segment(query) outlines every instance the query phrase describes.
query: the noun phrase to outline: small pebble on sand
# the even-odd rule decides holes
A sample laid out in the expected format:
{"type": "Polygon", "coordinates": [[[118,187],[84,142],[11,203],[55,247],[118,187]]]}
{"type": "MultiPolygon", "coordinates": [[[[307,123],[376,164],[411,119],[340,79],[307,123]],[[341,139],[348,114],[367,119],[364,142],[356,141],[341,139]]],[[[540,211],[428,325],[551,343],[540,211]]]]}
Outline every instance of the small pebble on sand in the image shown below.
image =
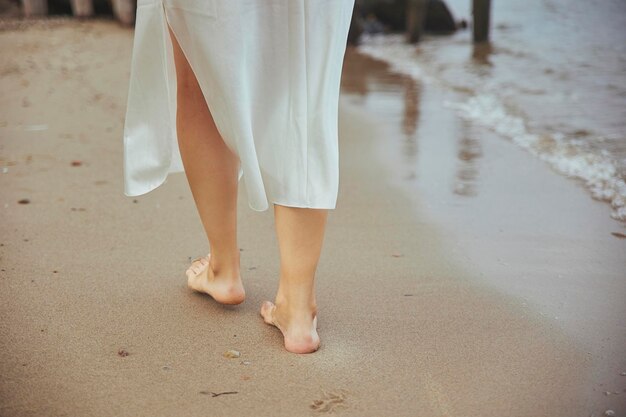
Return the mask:
{"type": "Polygon", "coordinates": [[[77,160],[75,160],[71,162],[71,166],[78,167],[76,166],[81,166],[82,164],[82,162],[77,160]]]}
{"type": "Polygon", "coordinates": [[[25,198],[26,199],[22,199],[17,202],[20,204],[29,204],[30,202],[30,200],[25,198]]]}
{"type": "Polygon", "coordinates": [[[246,366],[251,364],[251,362],[246,360],[241,362],[240,363],[240,364],[245,365],[246,365],[246,366]]]}
{"type": "Polygon", "coordinates": [[[611,417],[615,416],[615,412],[614,411],[609,409],[610,410],[606,410],[604,413],[605,416],[611,417]]]}
{"type": "Polygon", "coordinates": [[[233,350],[229,350],[225,352],[224,352],[223,356],[227,358],[238,358],[242,355],[241,354],[239,351],[233,350]]]}
{"type": "Polygon", "coordinates": [[[624,371],[619,374],[622,376],[626,376],[626,371],[624,371]]]}

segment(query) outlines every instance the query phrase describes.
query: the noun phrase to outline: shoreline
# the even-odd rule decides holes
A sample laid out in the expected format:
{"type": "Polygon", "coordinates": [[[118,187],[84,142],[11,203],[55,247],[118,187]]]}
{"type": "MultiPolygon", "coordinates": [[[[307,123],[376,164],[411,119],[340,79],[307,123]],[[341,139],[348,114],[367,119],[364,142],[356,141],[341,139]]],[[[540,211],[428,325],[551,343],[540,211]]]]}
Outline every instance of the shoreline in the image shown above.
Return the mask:
{"type": "Polygon", "coordinates": [[[592,364],[586,394],[593,409],[626,408],[626,382],[621,374],[626,367],[626,334],[623,330],[626,313],[626,283],[623,279],[625,241],[613,234],[623,232],[623,224],[605,215],[605,202],[589,199],[584,186],[563,176],[542,161],[486,128],[464,120],[445,104],[455,94],[390,70],[390,64],[361,54],[358,64],[359,71],[369,74],[369,87],[349,88],[342,98],[343,105],[364,111],[372,122],[379,123],[380,137],[394,139],[373,144],[377,159],[385,169],[392,186],[407,197],[420,217],[438,228],[442,243],[459,262],[470,280],[505,294],[526,313],[532,311],[544,321],[561,329],[587,354],[592,364]],[[604,391],[619,393],[611,398],[604,391]],[[361,101],[361,95],[367,96],[366,105],[361,101]],[[377,108],[383,102],[385,110],[377,108]],[[414,123],[418,129],[408,129],[414,123]]]}
{"type": "MultiPolygon", "coordinates": [[[[611,218],[626,228],[626,187],[624,183],[623,148],[617,142],[621,136],[618,131],[611,133],[599,133],[597,124],[591,129],[569,127],[560,132],[549,121],[550,117],[530,108],[539,108],[543,105],[562,109],[561,118],[571,112],[573,121],[581,118],[580,108],[566,106],[578,102],[576,84],[569,86],[573,90],[565,93],[561,90],[552,91],[550,82],[539,74],[530,75],[528,79],[532,85],[517,84],[505,80],[518,78],[524,52],[518,51],[517,60],[511,57],[510,40],[504,41],[498,37],[486,51],[473,46],[467,32],[459,32],[449,38],[429,35],[418,49],[405,43],[402,34],[376,35],[369,38],[357,48],[360,53],[388,64],[392,72],[412,77],[417,83],[436,86],[447,93],[446,107],[454,109],[458,115],[469,123],[486,128],[543,162],[556,172],[585,188],[590,198],[604,202],[611,218]],[[467,59],[463,54],[473,50],[472,59],[467,59]],[[471,78],[482,72],[484,77],[471,78]],[[455,76],[441,74],[451,71],[455,76]],[[606,149],[614,149],[613,154],[606,149]]],[[[590,112],[588,116],[599,116],[602,112],[614,114],[616,104],[590,112]]],[[[555,70],[551,68],[546,70],[549,75],[555,70]]],[[[599,106],[604,102],[600,100],[594,106],[599,106]]],[[[616,94],[611,100],[619,98],[616,94]]],[[[557,122],[563,124],[564,119],[557,122]]]]}

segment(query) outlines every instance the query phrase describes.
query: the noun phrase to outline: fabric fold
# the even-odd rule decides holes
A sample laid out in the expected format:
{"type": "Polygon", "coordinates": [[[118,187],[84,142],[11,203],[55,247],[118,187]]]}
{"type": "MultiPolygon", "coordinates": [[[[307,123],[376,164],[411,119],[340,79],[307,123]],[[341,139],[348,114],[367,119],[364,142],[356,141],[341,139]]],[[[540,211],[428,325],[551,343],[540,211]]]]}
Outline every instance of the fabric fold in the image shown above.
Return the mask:
{"type": "Polygon", "coordinates": [[[136,196],[150,192],[165,182],[168,174],[184,170],[179,150],[176,129],[176,77],[172,45],[167,26],[169,24],[197,78],[219,132],[227,145],[240,159],[238,179],[243,179],[250,208],[259,211],[267,210],[270,203],[298,207],[335,209],[338,191],[338,107],[339,83],[354,0],[218,0],[139,0],[138,4],[124,134],[124,163],[125,195],[136,196]]]}

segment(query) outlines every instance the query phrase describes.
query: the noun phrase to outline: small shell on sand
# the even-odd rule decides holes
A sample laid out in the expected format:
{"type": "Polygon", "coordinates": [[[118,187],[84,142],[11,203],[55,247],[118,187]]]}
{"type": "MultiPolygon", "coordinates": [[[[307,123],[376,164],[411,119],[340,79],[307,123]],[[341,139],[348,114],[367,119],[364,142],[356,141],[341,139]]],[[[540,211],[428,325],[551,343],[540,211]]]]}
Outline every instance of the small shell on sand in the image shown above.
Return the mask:
{"type": "Polygon", "coordinates": [[[611,417],[615,416],[615,412],[614,411],[609,409],[610,410],[606,410],[604,413],[605,416],[611,417]]]}
{"type": "Polygon", "coordinates": [[[225,352],[224,352],[223,356],[227,358],[238,358],[242,355],[241,354],[239,351],[233,350],[229,350],[225,352]]]}

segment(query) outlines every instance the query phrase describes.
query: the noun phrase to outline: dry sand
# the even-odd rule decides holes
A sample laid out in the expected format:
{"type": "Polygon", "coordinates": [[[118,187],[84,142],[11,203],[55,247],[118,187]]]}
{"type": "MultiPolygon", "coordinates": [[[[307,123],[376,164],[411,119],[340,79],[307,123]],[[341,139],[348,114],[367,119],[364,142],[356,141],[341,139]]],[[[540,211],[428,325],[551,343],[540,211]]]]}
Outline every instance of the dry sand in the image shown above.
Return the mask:
{"type": "MultiPolygon", "coordinates": [[[[318,276],[320,351],[311,355],[294,355],[283,350],[280,332],[264,324],[257,312],[263,300],[272,298],[277,285],[278,255],[271,210],[261,213],[250,210],[242,192],[239,209],[242,267],[248,298],[240,307],[225,307],[187,289],[184,272],[190,258],[206,253],[208,248],[183,174],[172,175],[160,189],[136,199],[123,196],[122,131],[133,32],[106,21],[65,22],[1,31],[0,199],[2,214],[0,229],[0,314],[0,416],[302,416],[332,413],[357,416],[570,416],[599,416],[609,407],[624,416],[626,393],[623,317],[614,300],[623,294],[624,242],[607,232],[621,229],[581,189],[579,194],[563,179],[537,165],[517,179],[514,191],[506,187],[508,179],[495,175],[483,183],[496,188],[475,195],[465,209],[438,197],[435,181],[408,184],[397,177],[402,164],[390,149],[394,130],[359,104],[346,99],[367,70],[354,71],[361,58],[349,52],[344,80],[348,88],[340,112],[341,180],[338,207],[331,213],[318,276]],[[590,294],[605,308],[569,310],[558,320],[553,318],[548,304],[535,301],[551,293],[572,296],[590,294]],[[535,193],[537,183],[551,191],[516,201],[524,206],[507,211],[499,193],[535,193]],[[560,268],[575,279],[546,281],[544,274],[560,268]],[[515,233],[494,233],[493,223],[510,226],[515,233]],[[222,356],[229,348],[242,352],[236,360],[222,356]],[[552,253],[540,252],[541,245],[552,248],[552,253]],[[590,331],[576,333],[577,323],[590,331]],[[606,397],[603,390],[621,392],[606,397]]],[[[506,143],[494,141],[497,152],[482,156],[490,168],[525,157],[506,143]]],[[[423,179],[447,174],[444,158],[421,166],[423,179]]],[[[420,102],[423,116],[441,107],[436,95],[420,102]]],[[[453,138],[460,133],[441,123],[439,136],[453,138]]],[[[381,70],[379,65],[369,61],[370,71],[381,70]]]]}

